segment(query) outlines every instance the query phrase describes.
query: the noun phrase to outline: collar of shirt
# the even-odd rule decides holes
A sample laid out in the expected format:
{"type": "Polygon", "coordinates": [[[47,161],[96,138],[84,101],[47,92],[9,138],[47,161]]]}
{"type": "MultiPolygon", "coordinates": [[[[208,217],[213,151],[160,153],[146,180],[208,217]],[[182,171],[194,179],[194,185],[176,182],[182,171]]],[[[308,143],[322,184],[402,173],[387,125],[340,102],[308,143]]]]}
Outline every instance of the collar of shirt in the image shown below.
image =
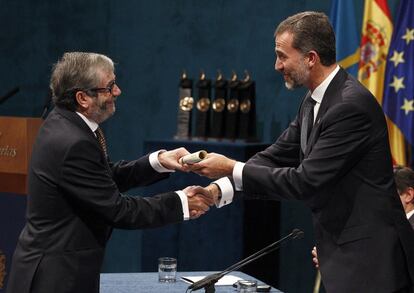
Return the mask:
{"type": "Polygon", "coordinates": [[[319,104],[321,103],[324,95],[329,85],[339,70],[341,68],[337,65],[336,67],[327,77],[320,85],[315,88],[315,89],[311,94],[312,99],[313,99],[319,104]]]}
{"type": "Polygon", "coordinates": [[[414,213],[414,210],[411,211],[406,214],[408,220],[414,213]]]}
{"type": "Polygon", "coordinates": [[[76,112],[88,126],[94,134],[97,129],[99,125],[94,121],[90,120],[85,116],[82,114],[78,112],[76,112]]]}

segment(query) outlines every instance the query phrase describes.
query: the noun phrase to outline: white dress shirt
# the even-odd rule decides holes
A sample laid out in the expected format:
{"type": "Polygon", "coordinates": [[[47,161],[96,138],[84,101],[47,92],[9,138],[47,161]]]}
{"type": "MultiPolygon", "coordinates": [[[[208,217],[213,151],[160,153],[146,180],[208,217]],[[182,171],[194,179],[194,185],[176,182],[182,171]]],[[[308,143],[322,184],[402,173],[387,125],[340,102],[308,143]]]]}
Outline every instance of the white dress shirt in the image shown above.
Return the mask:
{"type": "MultiPolygon", "coordinates": [[[[161,165],[161,164],[158,159],[158,154],[162,151],[166,151],[164,150],[160,150],[150,154],[149,159],[150,164],[154,170],[160,173],[172,172],[176,172],[174,170],[170,170],[161,165]]],[[[175,191],[179,197],[181,201],[183,213],[183,216],[184,220],[188,220],[190,217],[189,213],[188,200],[186,194],[181,190],[177,191],[175,191]]],[[[88,126],[96,136],[95,132],[97,129],[99,125],[94,121],[90,120],[85,116],[82,114],[78,112],[76,112],[88,126]]]]}
{"type": "MultiPolygon", "coordinates": [[[[341,68],[337,65],[335,69],[329,74],[321,84],[320,83],[311,94],[312,99],[316,101],[314,108],[314,124],[324,95],[329,85],[339,70],[341,68]]],[[[221,191],[222,196],[220,200],[216,205],[217,207],[221,207],[226,205],[232,202],[234,194],[233,186],[230,181],[227,177],[223,177],[213,182],[218,185],[221,191]]],[[[243,183],[242,178],[243,170],[245,163],[240,162],[236,162],[236,163],[233,169],[232,175],[236,191],[243,191],[243,183]]]]}

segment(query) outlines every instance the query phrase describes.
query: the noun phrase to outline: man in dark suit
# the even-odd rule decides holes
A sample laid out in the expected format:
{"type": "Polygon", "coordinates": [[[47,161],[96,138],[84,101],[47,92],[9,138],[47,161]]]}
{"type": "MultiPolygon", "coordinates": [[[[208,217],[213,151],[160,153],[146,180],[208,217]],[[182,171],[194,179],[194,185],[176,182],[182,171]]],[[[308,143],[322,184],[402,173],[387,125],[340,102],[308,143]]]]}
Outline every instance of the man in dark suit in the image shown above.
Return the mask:
{"type": "Polygon", "coordinates": [[[134,187],[147,185],[168,177],[169,172],[183,169],[177,160],[188,152],[182,148],[170,151],[160,151],[130,162],[122,161],[112,164],[107,155],[106,145],[99,124],[115,113],[115,100],[122,92],[115,82],[114,65],[112,60],[102,54],[75,52],[64,54],[54,67],[50,85],[56,106],[42,125],[33,149],[28,181],[27,222],[21,234],[13,257],[7,293],[62,293],[99,292],[99,277],[106,244],[113,228],[132,229],[156,227],[198,217],[206,211],[211,200],[204,196],[202,187],[189,187],[181,191],[167,193],[148,198],[128,196],[120,193],[134,187]]]}
{"type": "Polygon", "coordinates": [[[405,212],[407,217],[413,229],[414,229],[414,171],[407,167],[403,167],[397,166],[399,167],[394,168],[394,173],[397,190],[405,212]]]}
{"type": "Polygon", "coordinates": [[[218,154],[209,154],[205,160],[188,168],[200,174],[213,178],[225,176],[207,187],[214,196],[219,207],[231,203],[235,189],[251,197],[282,200],[302,200],[312,211],[316,242],[322,278],[327,292],[341,293],[396,292],[412,292],[414,276],[414,237],[410,226],[406,220],[394,184],[387,129],[382,109],[371,93],[354,78],[336,64],[335,36],[326,14],[313,12],[304,12],[289,17],[278,26],[275,33],[276,70],[282,73],[287,87],[291,89],[302,86],[309,89],[302,102],[296,117],[272,146],[254,156],[245,164],[218,154]]]}

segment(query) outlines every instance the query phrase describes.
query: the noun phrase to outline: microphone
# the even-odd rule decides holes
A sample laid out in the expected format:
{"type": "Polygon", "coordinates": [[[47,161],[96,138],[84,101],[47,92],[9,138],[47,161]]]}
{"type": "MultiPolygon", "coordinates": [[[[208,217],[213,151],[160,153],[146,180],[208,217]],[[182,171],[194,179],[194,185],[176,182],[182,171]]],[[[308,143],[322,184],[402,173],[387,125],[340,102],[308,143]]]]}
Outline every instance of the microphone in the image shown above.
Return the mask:
{"type": "Polygon", "coordinates": [[[215,273],[210,275],[209,275],[204,278],[201,280],[194,283],[189,286],[187,290],[189,289],[193,291],[194,291],[213,285],[222,277],[221,273],[215,273]]]}
{"type": "Polygon", "coordinates": [[[14,95],[18,92],[19,92],[20,88],[18,87],[16,87],[14,88],[5,94],[4,96],[0,97],[0,104],[4,103],[5,101],[14,95]]]}
{"type": "Polygon", "coordinates": [[[278,249],[282,243],[292,239],[302,239],[305,233],[299,229],[294,228],[291,233],[287,235],[275,242],[267,246],[253,254],[242,260],[232,265],[221,272],[211,274],[199,281],[195,282],[189,286],[187,290],[195,291],[202,288],[206,288],[206,292],[215,292],[214,284],[225,275],[233,271],[237,270],[261,257],[266,255],[278,249]]]}

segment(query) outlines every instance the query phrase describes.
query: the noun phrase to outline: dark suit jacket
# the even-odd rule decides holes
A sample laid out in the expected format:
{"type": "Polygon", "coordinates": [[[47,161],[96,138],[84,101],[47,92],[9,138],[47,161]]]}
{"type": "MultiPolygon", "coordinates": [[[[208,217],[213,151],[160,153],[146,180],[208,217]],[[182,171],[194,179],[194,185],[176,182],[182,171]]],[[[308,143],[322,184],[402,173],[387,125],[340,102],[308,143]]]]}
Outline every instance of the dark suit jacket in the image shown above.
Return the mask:
{"type": "Polygon", "coordinates": [[[414,229],[414,215],[410,215],[412,216],[408,219],[413,229],[414,229]]]}
{"type": "Polygon", "coordinates": [[[410,283],[414,278],[414,242],[412,230],[406,219],[394,184],[386,123],[382,109],[368,90],[341,68],[328,87],[323,99],[304,154],[300,151],[300,135],[302,116],[301,108],[296,118],[274,144],[248,161],[243,170],[243,192],[262,198],[283,199],[304,201],[312,210],[316,242],[322,277],[327,292],[341,292],[345,293],[392,292],[410,283]]]}
{"type": "Polygon", "coordinates": [[[99,292],[99,277],[105,246],[113,227],[126,229],[149,228],[182,221],[183,217],[182,205],[178,195],[173,192],[147,198],[126,196],[120,193],[132,187],[147,185],[169,176],[158,173],[150,166],[148,156],[129,162],[122,161],[108,166],[96,138],[91,130],[76,113],[56,107],[50,114],[41,128],[33,149],[31,165],[29,172],[29,187],[27,207],[27,222],[20,236],[13,258],[11,271],[8,283],[8,293],[31,293],[99,292]]]}

